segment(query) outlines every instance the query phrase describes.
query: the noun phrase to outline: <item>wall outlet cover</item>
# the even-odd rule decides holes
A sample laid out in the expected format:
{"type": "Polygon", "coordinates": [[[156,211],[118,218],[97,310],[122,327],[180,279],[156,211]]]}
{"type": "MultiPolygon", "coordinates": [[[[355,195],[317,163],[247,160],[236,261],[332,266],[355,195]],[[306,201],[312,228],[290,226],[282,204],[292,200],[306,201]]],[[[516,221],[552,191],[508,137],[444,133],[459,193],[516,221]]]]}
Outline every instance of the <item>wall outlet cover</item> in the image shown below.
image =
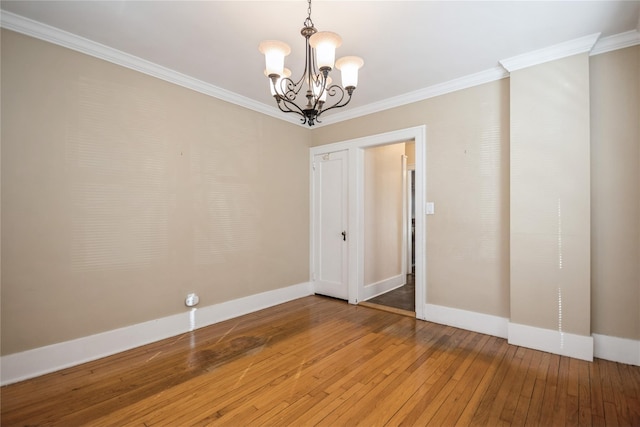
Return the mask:
{"type": "Polygon", "coordinates": [[[188,294],[185,301],[185,305],[189,307],[192,307],[198,304],[199,300],[199,299],[198,295],[194,293],[189,293],[191,294],[188,294]]]}

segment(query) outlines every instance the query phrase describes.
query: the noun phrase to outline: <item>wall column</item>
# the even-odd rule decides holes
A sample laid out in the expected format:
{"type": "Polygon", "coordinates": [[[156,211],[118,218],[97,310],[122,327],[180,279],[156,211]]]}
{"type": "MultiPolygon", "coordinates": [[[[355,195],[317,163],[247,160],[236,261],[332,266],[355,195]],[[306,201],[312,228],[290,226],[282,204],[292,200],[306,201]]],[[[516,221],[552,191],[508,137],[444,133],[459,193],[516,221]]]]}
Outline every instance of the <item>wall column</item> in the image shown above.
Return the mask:
{"type": "Polygon", "coordinates": [[[559,59],[515,69],[504,66],[510,70],[510,123],[511,127],[510,156],[510,304],[509,343],[588,360],[593,359],[593,341],[590,328],[590,173],[589,51],[595,39],[586,51],[559,59]]]}

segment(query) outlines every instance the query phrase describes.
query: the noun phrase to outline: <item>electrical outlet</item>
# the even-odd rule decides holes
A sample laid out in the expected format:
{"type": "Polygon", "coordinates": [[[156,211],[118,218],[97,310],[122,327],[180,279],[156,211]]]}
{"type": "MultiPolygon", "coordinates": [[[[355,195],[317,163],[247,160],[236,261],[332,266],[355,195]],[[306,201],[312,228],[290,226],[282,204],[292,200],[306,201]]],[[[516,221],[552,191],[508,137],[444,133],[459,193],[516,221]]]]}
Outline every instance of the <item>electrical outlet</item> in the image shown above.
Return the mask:
{"type": "Polygon", "coordinates": [[[199,299],[198,295],[194,293],[189,293],[191,294],[188,294],[185,301],[185,305],[189,307],[192,307],[198,304],[199,303],[199,299]]]}

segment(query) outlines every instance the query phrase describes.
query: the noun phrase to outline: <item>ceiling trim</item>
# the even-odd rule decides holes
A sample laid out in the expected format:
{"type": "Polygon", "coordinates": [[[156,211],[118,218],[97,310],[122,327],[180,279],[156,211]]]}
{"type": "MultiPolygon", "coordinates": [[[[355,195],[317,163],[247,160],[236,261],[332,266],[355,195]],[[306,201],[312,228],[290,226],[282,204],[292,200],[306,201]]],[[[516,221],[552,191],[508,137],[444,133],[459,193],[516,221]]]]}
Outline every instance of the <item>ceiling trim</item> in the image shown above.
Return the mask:
{"type": "Polygon", "coordinates": [[[378,102],[336,113],[324,119],[321,125],[325,125],[347,120],[416,102],[441,95],[509,77],[511,71],[589,51],[591,56],[640,44],[640,33],[637,29],[599,39],[600,33],[591,35],[507,59],[499,61],[501,65],[484,71],[432,86],[378,102]]]}
{"type": "Polygon", "coordinates": [[[340,112],[323,119],[323,124],[331,124],[390,109],[464,89],[502,79],[508,77],[508,73],[501,67],[497,66],[494,68],[431,86],[415,91],[363,106],[340,112]]]}
{"type": "Polygon", "coordinates": [[[597,33],[561,43],[537,50],[498,61],[510,73],[517,70],[559,59],[578,54],[591,51],[599,37],[601,33],[597,33]]]}
{"type": "Polygon", "coordinates": [[[283,117],[282,113],[276,108],[256,101],[246,97],[170,69],[121,51],[39,22],[2,10],[0,14],[0,26],[7,29],[71,49],[172,83],[260,113],[300,125],[299,119],[287,116],[283,117]]]}
{"type": "MultiPolygon", "coordinates": [[[[638,29],[599,39],[600,33],[594,34],[499,61],[500,65],[493,68],[377,102],[335,113],[323,118],[315,127],[336,123],[398,107],[508,77],[510,72],[523,68],[585,52],[595,55],[640,44],[640,33],[638,29]]],[[[0,27],[4,28],[74,50],[163,80],[236,105],[294,124],[301,125],[299,118],[283,113],[277,108],[227,90],[121,51],[28,18],[1,9],[0,14],[0,27]]]]}
{"type": "Polygon", "coordinates": [[[591,56],[600,54],[624,48],[634,46],[640,44],[640,32],[637,30],[633,30],[606,37],[599,39],[593,48],[590,53],[591,56]]]}

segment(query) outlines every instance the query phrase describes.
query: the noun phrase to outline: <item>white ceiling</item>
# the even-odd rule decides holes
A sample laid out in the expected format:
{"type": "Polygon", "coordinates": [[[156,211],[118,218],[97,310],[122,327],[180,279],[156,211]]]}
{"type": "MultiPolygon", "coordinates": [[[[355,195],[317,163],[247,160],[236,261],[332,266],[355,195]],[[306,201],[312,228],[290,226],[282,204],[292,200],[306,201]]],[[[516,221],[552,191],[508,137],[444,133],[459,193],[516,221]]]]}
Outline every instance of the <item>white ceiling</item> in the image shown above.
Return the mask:
{"type": "MultiPolygon", "coordinates": [[[[597,33],[601,38],[640,29],[640,1],[367,1],[341,1],[315,0],[312,5],[312,19],[317,29],[337,32],[344,40],[336,56],[359,55],[366,61],[349,109],[377,103],[470,75],[498,68],[500,60],[597,33]]],[[[287,43],[293,48],[285,63],[296,76],[300,73],[304,57],[304,40],[299,33],[307,14],[307,1],[115,1],[1,1],[2,9],[130,54],[274,108],[263,69],[264,60],[257,48],[262,39],[278,39],[287,43]]]]}

